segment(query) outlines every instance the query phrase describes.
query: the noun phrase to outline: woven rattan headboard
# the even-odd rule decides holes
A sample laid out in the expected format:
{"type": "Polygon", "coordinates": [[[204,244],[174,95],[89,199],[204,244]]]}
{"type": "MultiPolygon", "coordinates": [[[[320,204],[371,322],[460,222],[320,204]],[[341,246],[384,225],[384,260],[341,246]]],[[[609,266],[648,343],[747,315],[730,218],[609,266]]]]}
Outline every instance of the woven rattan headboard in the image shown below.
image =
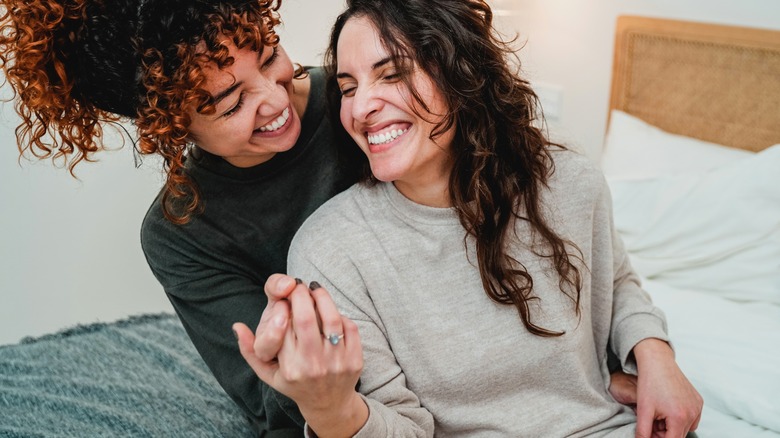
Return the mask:
{"type": "Polygon", "coordinates": [[[627,112],[667,131],[738,148],[757,151],[780,142],[780,31],[776,31],[639,17],[622,16],[618,19],[616,36],[610,108],[627,112]]]}

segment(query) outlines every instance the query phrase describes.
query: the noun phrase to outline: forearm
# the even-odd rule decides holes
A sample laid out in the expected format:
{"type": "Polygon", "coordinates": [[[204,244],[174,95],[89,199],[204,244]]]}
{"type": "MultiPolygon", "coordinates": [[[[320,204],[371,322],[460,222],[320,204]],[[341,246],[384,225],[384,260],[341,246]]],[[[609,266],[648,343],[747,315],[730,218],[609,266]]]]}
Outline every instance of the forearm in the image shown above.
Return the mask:
{"type": "Polygon", "coordinates": [[[618,236],[613,236],[615,261],[613,285],[612,320],[610,336],[610,342],[625,372],[636,373],[635,365],[630,357],[636,358],[636,347],[647,340],[653,339],[669,348],[669,345],[665,342],[668,338],[665,316],[661,310],[654,306],[648,293],[641,288],[638,276],[631,267],[628,256],[623,249],[618,236]]]}
{"type": "Polygon", "coordinates": [[[259,314],[266,303],[258,298],[264,296],[261,291],[249,293],[233,295],[225,300],[237,303],[232,311],[222,310],[230,307],[230,303],[217,300],[201,302],[194,302],[175,297],[170,298],[191,340],[214,376],[224,390],[261,430],[278,430],[291,428],[302,430],[304,421],[294,402],[261,382],[253,371],[247,366],[238,349],[231,326],[235,319],[256,327],[259,314]]]}

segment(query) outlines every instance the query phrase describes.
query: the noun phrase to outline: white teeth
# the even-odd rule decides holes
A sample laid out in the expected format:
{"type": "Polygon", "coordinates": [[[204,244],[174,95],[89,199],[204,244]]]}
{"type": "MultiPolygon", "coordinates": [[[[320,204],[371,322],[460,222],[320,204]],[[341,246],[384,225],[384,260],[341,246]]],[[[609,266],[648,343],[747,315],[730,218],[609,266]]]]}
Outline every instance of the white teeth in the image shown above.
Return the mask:
{"type": "Polygon", "coordinates": [[[391,141],[404,134],[409,129],[398,130],[394,129],[387,132],[374,135],[368,135],[368,140],[369,144],[380,144],[387,143],[391,141]]]}
{"type": "Polygon", "coordinates": [[[289,108],[286,108],[279,117],[272,122],[265,126],[259,128],[259,131],[263,132],[267,132],[274,131],[278,129],[285,124],[289,117],[289,108]]]}

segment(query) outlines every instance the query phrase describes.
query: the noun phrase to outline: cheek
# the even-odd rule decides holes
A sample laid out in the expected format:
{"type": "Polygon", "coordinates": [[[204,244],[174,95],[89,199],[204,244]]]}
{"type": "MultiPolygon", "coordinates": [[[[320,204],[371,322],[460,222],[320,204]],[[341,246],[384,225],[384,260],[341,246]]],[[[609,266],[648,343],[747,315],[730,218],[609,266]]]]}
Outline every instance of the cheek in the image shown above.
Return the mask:
{"type": "Polygon", "coordinates": [[[352,125],[353,119],[351,115],[352,114],[351,103],[342,101],[340,109],[340,120],[342,124],[349,134],[354,136],[352,125]]]}
{"type": "Polygon", "coordinates": [[[295,70],[291,62],[287,61],[282,69],[279,75],[279,82],[286,83],[290,83],[292,82],[295,70]]]}
{"type": "Polygon", "coordinates": [[[280,69],[280,76],[289,81],[291,81],[294,74],[295,69],[291,60],[284,50],[280,50],[279,55],[280,55],[277,59],[277,63],[280,69]]]}
{"type": "MultiPolygon", "coordinates": [[[[414,81],[415,87],[423,102],[427,104],[429,109],[433,115],[441,116],[447,113],[448,110],[444,95],[440,91],[435,85],[431,79],[421,74],[418,74],[414,81]]],[[[404,98],[409,102],[411,102],[415,107],[422,111],[422,109],[418,107],[416,100],[410,94],[404,98]]]]}
{"type": "Polygon", "coordinates": [[[238,114],[236,114],[224,123],[218,128],[214,130],[214,134],[222,136],[238,133],[242,133],[254,130],[257,111],[257,105],[253,103],[248,105],[238,114]]]}

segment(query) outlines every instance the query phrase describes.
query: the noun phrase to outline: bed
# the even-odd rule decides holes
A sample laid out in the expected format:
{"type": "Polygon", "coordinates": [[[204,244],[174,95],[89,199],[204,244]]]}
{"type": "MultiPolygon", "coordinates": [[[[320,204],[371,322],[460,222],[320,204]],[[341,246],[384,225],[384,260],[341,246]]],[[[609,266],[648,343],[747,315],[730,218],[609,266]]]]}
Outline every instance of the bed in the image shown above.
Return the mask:
{"type": "Polygon", "coordinates": [[[698,433],[699,437],[780,437],[780,32],[637,17],[620,17],[617,27],[609,121],[601,165],[612,191],[616,227],[648,292],[665,313],[679,365],[704,397],[705,406],[698,433]]]}
{"type": "MultiPolygon", "coordinates": [[[[618,22],[609,127],[602,165],[613,193],[616,225],[647,290],[666,313],[679,364],[706,399],[698,436],[703,438],[748,437],[780,438],[780,145],[780,111],[780,32],[776,32],[622,16],[618,22]]],[[[253,436],[247,421],[213,379],[174,314],[143,315],[111,323],[82,326],[12,345],[0,346],[0,437],[138,436],[148,437],[253,436]]]]}
{"type": "Polygon", "coordinates": [[[140,315],[109,323],[98,323],[78,326],[36,338],[25,338],[19,344],[0,346],[0,438],[91,437],[255,437],[246,417],[221,389],[192,345],[177,317],[170,313],[140,315]]]}

